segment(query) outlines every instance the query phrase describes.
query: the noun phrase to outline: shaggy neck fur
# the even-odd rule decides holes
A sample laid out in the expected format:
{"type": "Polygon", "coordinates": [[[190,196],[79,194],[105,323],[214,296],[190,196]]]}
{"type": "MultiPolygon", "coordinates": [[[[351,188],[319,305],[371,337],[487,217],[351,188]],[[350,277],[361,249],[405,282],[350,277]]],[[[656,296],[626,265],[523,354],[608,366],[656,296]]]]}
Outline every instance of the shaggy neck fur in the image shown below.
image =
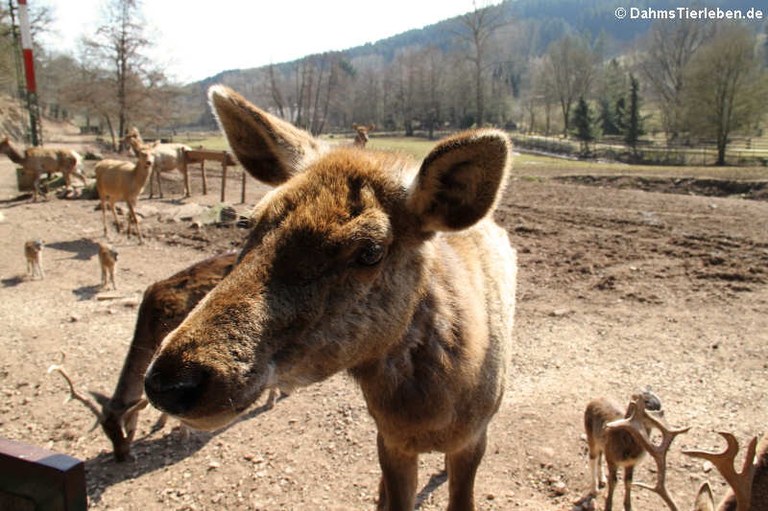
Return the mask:
{"type": "Polygon", "coordinates": [[[5,154],[15,163],[23,165],[25,161],[24,157],[7,139],[0,143],[0,152],[5,154]]]}

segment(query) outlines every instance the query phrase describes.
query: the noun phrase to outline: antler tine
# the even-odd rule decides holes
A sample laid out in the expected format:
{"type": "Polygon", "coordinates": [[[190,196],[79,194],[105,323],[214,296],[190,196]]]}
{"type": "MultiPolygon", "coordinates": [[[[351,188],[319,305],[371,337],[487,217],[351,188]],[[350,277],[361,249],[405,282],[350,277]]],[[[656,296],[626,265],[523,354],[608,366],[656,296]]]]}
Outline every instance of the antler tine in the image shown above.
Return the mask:
{"type": "Polygon", "coordinates": [[[756,468],[755,461],[757,437],[753,437],[748,446],[741,473],[735,469],[735,458],[739,448],[738,442],[732,434],[727,432],[718,432],[727,442],[726,450],[716,453],[708,451],[684,450],[683,453],[689,456],[700,458],[709,461],[715,466],[734,492],[736,498],[738,511],[747,510],[751,501],[752,485],[756,468]]]}
{"type": "Polygon", "coordinates": [[[645,401],[641,398],[633,398],[629,407],[630,411],[629,417],[608,423],[607,428],[626,430],[653,458],[657,467],[657,480],[654,486],[638,482],[633,485],[647,489],[657,493],[672,511],[678,511],[678,507],[666,489],[666,457],[671,444],[677,436],[689,431],[690,427],[675,429],[667,427],[663,422],[653,415],[648,413],[645,407],[645,401]],[[652,442],[643,423],[644,418],[648,420],[662,433],[662,439],[658,446],[652,442]]]}
{"type": "Polygon", "coordinates": [[[48,368],[47,373],[49,374],[55,371],[59,373],[66,381],[69,387],[70,395],[65,401],[65,403],[70,400],[73,399],[77,400],[84,404],[96,417],[97,421],[91,429],[92,431],[96,426],[104,421],[104,416],[96,403],[79,393],[75,388],[71,379],[65,371],[62,365],[54,364],[48,368]]]}

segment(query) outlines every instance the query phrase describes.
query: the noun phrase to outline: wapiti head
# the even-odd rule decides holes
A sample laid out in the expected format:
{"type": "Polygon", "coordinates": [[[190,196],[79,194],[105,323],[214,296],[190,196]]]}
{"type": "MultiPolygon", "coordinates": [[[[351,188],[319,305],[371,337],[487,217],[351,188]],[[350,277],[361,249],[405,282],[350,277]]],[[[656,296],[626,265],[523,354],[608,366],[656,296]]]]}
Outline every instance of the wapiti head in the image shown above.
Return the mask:
{"type": "Polygon", "coordinates": [[[141,167],[145,170],[149,170],[152,166],[154,162],[154,155],[152,152],[150,147],[145,147],[137,151],[137,166],[141,167]]]}
{"type": "Polygon", "coordinates": [[[352,126],[355,131],[354,145],[360,147],[365,147],[369,139],[369,133],[375,129],[375,124],[365,125],[359,125],[355,123],[352,126]]]}
{"type": "Polygon", "coordinates": [[[440,142],[421,163],[401,156],[346,147],[331,147],[292,125],[256,107],[228,88],[216,86],[209,91],[211,105],[237,159],[254,178],[277,187],[263,198],[253,211],[253,228],[232,272],[198,304],[185,321],[165,338],[145,376],[145,390],[152,404],[198,429],[213,429],[226,425],[253,404],[265,389],[277,387],[285,390],[323,380],[337,372],[361,367],[383,356],[405,333],[429,273],[441,232],[468,229],[491,214],[505,183],[510,165],[510,144],[505,133],[490,129],[463,133],[440,142]]]}

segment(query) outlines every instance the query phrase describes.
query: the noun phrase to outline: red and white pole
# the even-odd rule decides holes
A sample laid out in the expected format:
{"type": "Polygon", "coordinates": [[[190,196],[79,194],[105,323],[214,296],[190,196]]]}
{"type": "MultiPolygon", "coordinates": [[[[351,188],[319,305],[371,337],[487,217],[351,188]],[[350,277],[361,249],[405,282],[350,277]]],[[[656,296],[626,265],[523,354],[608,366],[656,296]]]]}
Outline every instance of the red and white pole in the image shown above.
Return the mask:
{"type": "Polygon", "coordinates": [[[18,0],[18,10],[21,36],[22,52],[25,71],[27,91],[34,94],[36,93],[36,83],[34,67],[33,50],[28,11],[26,0],[18,0]]]}
{"type": "Polygon", "coordinates": [[[28,11],[27,0],[18,0],[18,8],[19,26],[21,38],[21,47],[25,73],[27,103],[30,119],[30,133],[31,143],[35,146],[42,145],[42,129],[37,94],[37,87],[35,75],[34,64],[33,48],[28,11]]]}

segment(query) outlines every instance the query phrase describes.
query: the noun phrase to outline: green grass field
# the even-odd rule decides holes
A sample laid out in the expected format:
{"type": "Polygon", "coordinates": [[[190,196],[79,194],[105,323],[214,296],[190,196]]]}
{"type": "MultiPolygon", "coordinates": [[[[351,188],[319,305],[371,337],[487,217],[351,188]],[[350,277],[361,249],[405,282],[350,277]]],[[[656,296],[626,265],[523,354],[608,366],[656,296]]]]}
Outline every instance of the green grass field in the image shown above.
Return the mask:
{"type": "MultiPolygon", "coordinates": [[[[513,174],[522,177],[547,177],[569,175],[631,175],[638,176],[715,178],[731,180],[768,180],[768,167],[665,166],[633,165],[615,162],[604,162],[572,160],[527,154],[518,154],[514,157],[513,174]]],[[[423,159],[435,145],[436,141],[410,137],[371,137],[368,147],[375,149],[396,151],[412,155],[415,159],[423,159]]],[[[223,136],[211,134],[205,137],[186,142],[183,137],[177,137],[177,141],[195,146],[201,145],[209,150],[227,150],[228,146],[223,136]]]]}

